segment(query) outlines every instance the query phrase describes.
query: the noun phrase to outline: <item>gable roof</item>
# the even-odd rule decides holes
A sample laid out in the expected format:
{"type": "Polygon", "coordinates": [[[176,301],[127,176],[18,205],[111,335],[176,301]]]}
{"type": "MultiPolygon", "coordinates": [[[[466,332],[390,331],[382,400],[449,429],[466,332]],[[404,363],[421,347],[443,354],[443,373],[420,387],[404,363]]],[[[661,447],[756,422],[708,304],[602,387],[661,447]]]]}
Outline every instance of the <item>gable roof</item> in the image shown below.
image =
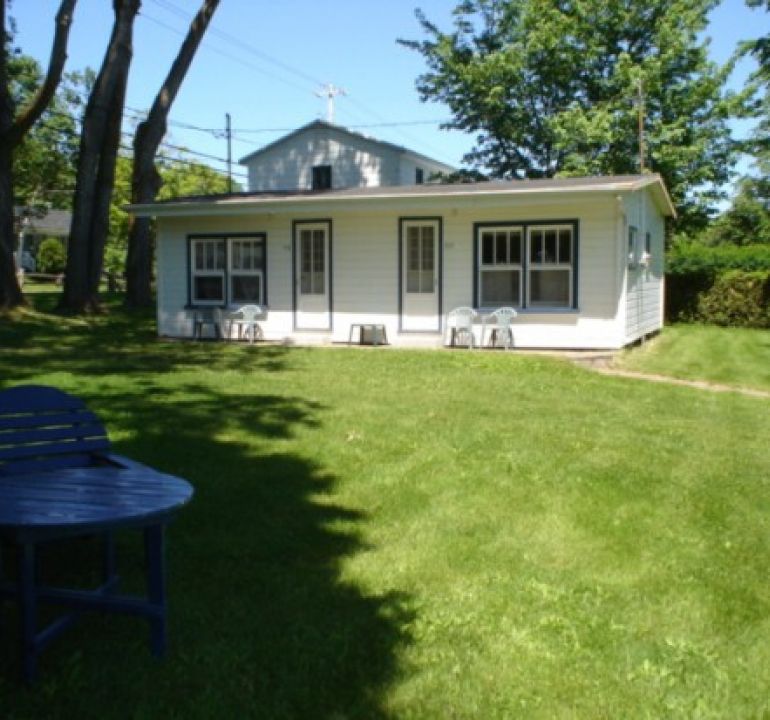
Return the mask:
{"type": "Polygon", "coordinates": [[[662,214],[669,217],[676,217],[676,212],[662,179],[658,174],[579,177],[449,184],[429,184],[398,186],[359,187],[334,190],[322,190],[247,192],[229,194],[185,197],[145,204],[127,206],[128,210],[138,216],[168,216],[192,214],[199,215],[211,212],[219,214],[235,211],[261,210],[272,211],[288,204],[309,206],[347,202],[408,199],[473,198],[501,196],[518,197],[531,195],[634,192],[649,187],[662,214]]]}
{"type": "MultiPolygon", "coordinates": [[[[68,210],[47,209],[39,216],[33,213],[25,216],[29,219],[25,227],[25,232],[31,235],[40,235],[57,236],[61,237],[69,235],[72,215],[68,210]]],[[[17,216],[21,214],[23,208],[15,208],[15,213],[17,216]]]]}
{"type": "Polygon", "coordinates": [[[274,149],[304,133],[315,130],[331,130],[363,142],[394,152],[406,154],[443,167],[453,172],[456,168],[405,147],[371,137],[323,120],[317,119],[285,135],[249,154],[238,160],[239,164],[248,164],[254,159],[274,149]]]}

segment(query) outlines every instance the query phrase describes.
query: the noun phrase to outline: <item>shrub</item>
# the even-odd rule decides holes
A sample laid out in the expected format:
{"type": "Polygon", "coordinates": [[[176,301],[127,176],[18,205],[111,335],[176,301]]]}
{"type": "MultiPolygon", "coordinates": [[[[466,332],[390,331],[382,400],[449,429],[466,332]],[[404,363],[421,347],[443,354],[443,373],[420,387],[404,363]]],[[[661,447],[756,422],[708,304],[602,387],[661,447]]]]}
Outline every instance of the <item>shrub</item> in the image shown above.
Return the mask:
{"type": "MultiPolygon", "coordinates": [[[[734,246],[730,245],[708,246],[691,242],[682,242],[675,245],[667,255],[666,282],[666,317],[668,321],[689,321],[716,322],[707,318],[712,316],[701,305],[701,299],[712,292],[718,283],[723,276],[731,271],[739,271],[743,273],[770,272],[770,245],[734,246]]],[[[734,310],[727,314],[736,319],[734,324],[743,324],[737,318],[752,316],[753,309],[747,307],[744,312],[738,312],[734,310]]],[[[745,295],[734,288],[728,292],[735,302],[745,295]]],[[[709,308],[717,301],[713,299],[707,302],[709,308]]],[[[727,288],[720,285],[726,293],[727,288]]]]}
{"type": "Polygon", "coordinates": [[[66,254],[62,242],[55,238],[47,238],[41,244],[38,251],[37,260],[37,270],[42,273],[58,274],[64,271],[66,266],[66,254]]]}
{"type": "Polygon", "coordinates": [[[745,272],[738,270],[732,270],[724,273],[718,277],[711,288],[698,296],[696,319],[702,322],[716,325],[758,328],[770,328],[770,271],[745,272]]]}

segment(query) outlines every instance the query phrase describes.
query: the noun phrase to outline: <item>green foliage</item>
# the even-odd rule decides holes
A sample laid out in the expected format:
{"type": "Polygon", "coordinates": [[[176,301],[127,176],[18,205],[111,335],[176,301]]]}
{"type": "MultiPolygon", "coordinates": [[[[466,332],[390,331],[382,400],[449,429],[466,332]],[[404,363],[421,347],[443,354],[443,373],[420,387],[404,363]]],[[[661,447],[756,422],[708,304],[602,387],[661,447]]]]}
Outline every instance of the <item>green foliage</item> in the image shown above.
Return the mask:
{"type": "Polygon", "coordinates": [[[462,0],[455,9],[455,30],[443,33],[418,10],[426,41],[400,41],[423,55],[429,70],[418,78],[417,87],[422,100],[446,103],[454,117],[446,126],[476,133],[477,145],[465,159],[474,166],[505,178],[563,175],[625,174],[639,171],[638,104],[640,88],[644,99],[646,168],[661,173],[677,208],[679,229],[703,227],[729,173],[733,155],[727,120],[737,101],[722,90],[731,67],[718,68],[708,61],[707,41],[703,35],[714,0],[654,0],[642,3],[596,0],[567,3],[548,0],[462,0]]]}
{"type": "MultiPolygon", "coordinates": [[[[203,164],[176,161],[172,158],[160,158],[160,171],[163,184],[159,193],[158,199],[163,200],[176,197],[216,194],[223,194],[228,192],[228,183],[226,175],[203,164]]],[[[238,192],[241,188],[239,183],[233,182],[233,191],[238,192]]]]}
{"type": "Polygon", "coordinates": [[[713,222],[703,237],[704,242],[711,244],[727,243],[737,245],[766,244],[770,245],[770,181],[766,178],[761,179],[746,177],[738,184],[738,191],[729,209],[713,222]]]}
{"type": "Polygon", "coordinates": [[[755,273],[770,273],[770,245],[728,245],[708,246],[698,243],[678,243],[667,253],[666,286],[666,316],[669,321],[695,321],[720,324],[734,324],[749,327],[765,327],[757,324],[756,316],[767,312],[767,296],[757,295],[755,273]],[[730,281],[722,282],[722,277],[737,272],[730,281]],[[723,321],[728,317],[734,320],[730,323],[723,321]],[[746,307],[740,308],[742,302],[746,307]]]}
{"type": "MultiPolygon", "coordinates": [[[[14,152],[14,192],[18,204],[27,205],[43,203],[58,209],[70,209],[75,179],[74,163],[79,144],[76,121],[81,105],[80,93],[88,81],[88,71],[84,74],[69,74],[65,76],[51,103],[14,152]]],[[[42,71],[37,61],[25,55],[16,54],[10,56],[8,66],[11,92],[16,107],[26,103],[42,82],[42,71]]]]}
{"type": "Polygon", "coordinates": [[[770,271],[746,272],[738,270],[730,270],[720,275],[709,289],[698,296],[696,318],[700,322],[722,326],[756,328],[770,328],[770,271]]]}
{"type": "Polygon", "coordinates": [[[57,274],[64,271],[66,264],[66,252],[63,244],[61,240],[56,238],[47,238],[40,244],[37,255],[37,270],[42,273],[57,274]]]}
{"type": "Polygon", "coordinates": [[[669,275],[685,274],[698,271],[710,273],[712,277],[727,270],[736,269],[747,271],[770,270],[770,245],[752,245],[736,246],[732,245],[708,246],[695,242],[683,243],[675,244],[667,254],[666,261],[666,270],[669,275]]]}
{"type": "MultiPolygon", "coordinates": [[[[104,267],[107,272],[118,274],[123,272],[127,250],[130,216],[124,209],[131,201],[132,158],[127,155],[120,155],[117,159],[114,188],[110,210],[110,227],[105,252],[104,267]]],[[[205,165],[185,161],[181,162],[173,158],[161,157],[158,162],[163,184],[159,193],[159,200],[189,195],[220,194],[227,192],[227,179],[225,175],[205,165]]]]}

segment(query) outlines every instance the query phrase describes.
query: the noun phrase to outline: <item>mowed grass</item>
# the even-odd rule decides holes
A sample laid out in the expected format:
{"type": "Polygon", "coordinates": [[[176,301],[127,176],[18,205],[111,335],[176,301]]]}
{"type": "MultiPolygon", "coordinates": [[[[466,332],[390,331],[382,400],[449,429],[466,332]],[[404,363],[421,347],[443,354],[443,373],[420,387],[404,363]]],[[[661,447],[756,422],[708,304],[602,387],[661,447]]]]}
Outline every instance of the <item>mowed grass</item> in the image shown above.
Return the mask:
{"type": "MultiPolygon", "coordinates": [[[[1,717],[198,718],[750,718],[770,714],[770,452],[770,403],[765,400],[600,376],[558,360],[498,352],[314,349],[156,341],[150,317],[117,312],[85,322],[31,311],[0,325],[0,374],[3,386],[27,382],[49,383],[83,396],[107,423],[118,451],[190,479],[197,495],[169,532],[170,654],[163,663],[149,656],[145,623],[134,618],[87,617],[45,653],[38,689],[29,692],[16,683],[15,614],[7,609],[0,673],[1,717]]],[[[82,576],[84,562],[99,556],[86,542],[52,549],[48,572],[82,576]]],[[[140,587],[140,542],[128,533],[118,547],[127,587],[140,587]]]]}
{"type": "Polygon", "coordinates": [[[664,328],[660,336],[644,346],[630,349],[620,357],[618,365],[628,369],[659,374],[690,380],[698,380],[741,387],[770,391],[770,330],[735,328],[724,328],[702,325],[675,325],[664,328]]]}

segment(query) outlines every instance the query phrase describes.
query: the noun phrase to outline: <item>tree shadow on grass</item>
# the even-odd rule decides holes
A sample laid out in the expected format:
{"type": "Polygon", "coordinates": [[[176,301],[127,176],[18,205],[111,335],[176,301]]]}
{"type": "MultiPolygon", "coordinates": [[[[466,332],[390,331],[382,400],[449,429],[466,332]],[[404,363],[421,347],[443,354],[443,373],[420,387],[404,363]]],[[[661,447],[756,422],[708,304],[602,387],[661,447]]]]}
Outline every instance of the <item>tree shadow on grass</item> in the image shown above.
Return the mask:
{"type": "Polygon", "coordinates": [[[202,368],[224,372],[248,369],[269,372],[285,371],[288,348],[261,344],[252,346],[241,343],[158,339],[154,315],[147,311],[130,311],[114,307],[109,315],[70,317],[35,311],[19,312],[13,319],[0,317],[0,349],[6,355],[7,365],[0,356],[1,381],[19,382],[38,373],[40,365],[44,363],[48,373],[61,372],[95,377],[113,374],[169,373],[188,368],[202,368]]]}
{"type": "MultiPolygon", "coordinates": [[[[360,534],[367,514],[335,503],[335,475],[304,456],[277,450],[273,441],[292,437],[298,427],[313,428],[320,423],[324,407],[300,398],[253,394],[245,398],[189,386],[151,392],[139,386],[130,392],[105,390],[98,404],[108,409],[107,426],[128,439],[117,444],[115,450],[189,479],[196,489],[194,501],[178,515],[169,532],[170,655],[160,664],[150,656],[145,621],[120,617],[86,617],[43,655],[41,683],[34,692],[19,687],[14,681],[12,649],[4,648],[0,689],[0,709],[4,717],[121,717],[387,718],[383,694],[398,675],[397,652],[409,639],[408,628],[412,620],[411,599],[402,593],[369,594],[341,576],[343,560],[366,549],[360,534]]],[[[136,532],[119,536],[119,560],[126,589],[142,588],[141,548],[136,532]]],[[[76,567],[92,549],[60,546],[54,552],[57,573],[76,567]]]]}

